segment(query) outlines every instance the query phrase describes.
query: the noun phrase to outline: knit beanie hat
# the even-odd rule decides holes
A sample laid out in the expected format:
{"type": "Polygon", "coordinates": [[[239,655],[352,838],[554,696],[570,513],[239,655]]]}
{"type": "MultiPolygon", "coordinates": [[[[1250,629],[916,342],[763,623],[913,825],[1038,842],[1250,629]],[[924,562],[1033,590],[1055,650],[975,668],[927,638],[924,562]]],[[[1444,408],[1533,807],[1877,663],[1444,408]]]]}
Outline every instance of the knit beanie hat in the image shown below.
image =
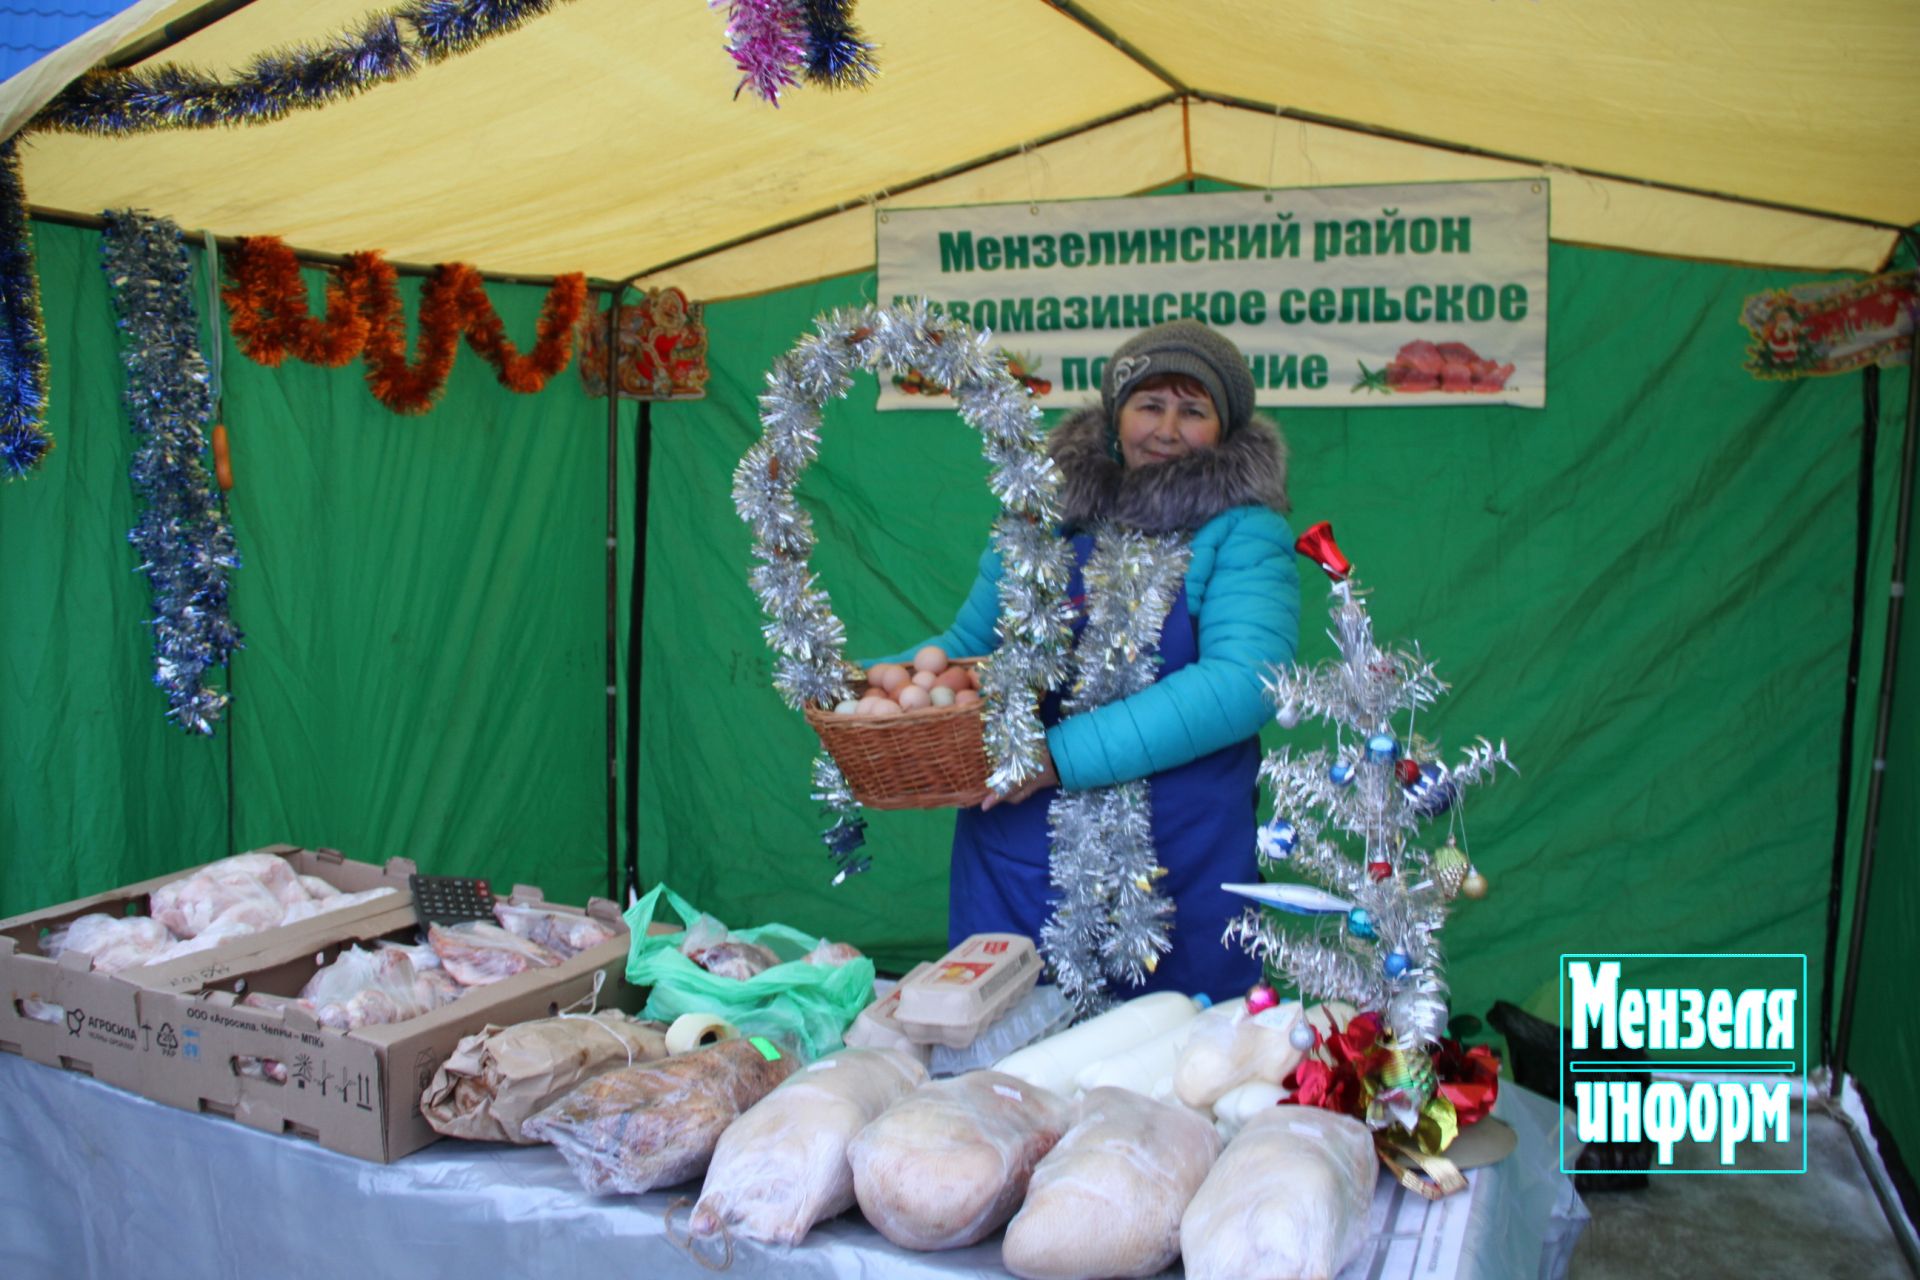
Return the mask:
{"type": "Polygon", "coordinates": [[[1125,342],[1106,363],[1102,383],[1102,402],[1111,439],[1117,432],[1117,414],[1136,385],[1149,377],[1169,373],[1189,376],[1206,388],[1221,422],[1223,440],[1247,424],[1254,410],[1255,388],[1246,360],[1233,342],[1197,321],[1181,319],[1147,329],[1125,342]]]}

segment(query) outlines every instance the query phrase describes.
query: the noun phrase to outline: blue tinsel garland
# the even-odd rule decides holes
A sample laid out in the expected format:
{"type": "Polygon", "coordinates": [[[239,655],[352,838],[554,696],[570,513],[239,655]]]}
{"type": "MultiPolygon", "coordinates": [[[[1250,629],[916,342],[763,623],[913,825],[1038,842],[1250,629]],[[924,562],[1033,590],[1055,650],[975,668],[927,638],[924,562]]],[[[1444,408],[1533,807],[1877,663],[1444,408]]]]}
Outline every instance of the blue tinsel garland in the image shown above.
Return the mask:
{"type": "Polygon", "coordinates": [[[39,464],[53,443],[45,429],[47,364],[44,332],[37,281],[33,269],[26,209],[20,182],[16,139],[0,143],[0,478],[11,479],[25,474],[39,464]]]}
{"type": "Polygon", "coordinates": [[[239,563],[232,533],[203,460],[214,407],[191,289],[191,262],[179,229],[170,221],[119,210],[107,213],[102,243],[103,266],[113,293],[120,328],[125,334],[126,397],[138,442],[130,472],[142,510],[128,539],[139,553],[152,590],[156,664],[154,682],[168,693],[169,713],[185,730],[210,735],[229,698],[208,682],[208,668],[226,664],[241,638],[228,616],[228,575],[239,563]]]}
{"type": "Polygon", "coordinates": [[[805,13],[808,34],[809,56],[804,75],[809,82],[832,89],[865,87],[877,72],[872,46],[854,25],[852,19],[853,0],[806,0],[805,13]]]}
{"type": "Polygon", "coordinates": [[[320,107],[414,73],[420,65],[448,59],[551,10],[557,0],[413,0],[371,17],[361,28],[318,43],[261,55],[232,81],[173,64],[122,72],[94,72],[73,83],[35,116],[29,128],[116,136],[167,128],[191,128],[270,122],[298,110],[320,107]]]}

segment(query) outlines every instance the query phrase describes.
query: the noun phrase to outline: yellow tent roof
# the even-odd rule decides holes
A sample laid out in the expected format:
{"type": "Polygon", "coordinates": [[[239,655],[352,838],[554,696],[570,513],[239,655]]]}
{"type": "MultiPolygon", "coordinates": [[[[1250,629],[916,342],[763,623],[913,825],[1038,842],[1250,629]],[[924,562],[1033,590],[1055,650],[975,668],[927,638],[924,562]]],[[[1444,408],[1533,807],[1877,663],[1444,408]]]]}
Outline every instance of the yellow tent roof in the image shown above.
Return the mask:
{"type": "MultiPolygon", "coordinates": [[[[1533,0],[1330,0],[1282,5],[1245,0],[967,0],[862,0],[854,16],[876,46],[881,76],[863,92],[796,88],[775,108],[735,89],[737,75],[722,46],[724,14],[695,1],[569,0],[515,32],[354,99],[264,125],[105,138],[33,132],[23,146],[25,190],[34,205],[80,213],[133,205],[224,235],[274,234],[312,251],[378,249],[403,262],[469,261],[495,272],[639,275],[711,298],[752,293],[872,265],[874,208],[1122,195],[1201,175],[1257,187],[1540,175],[1552,180],[1552,234],[1562,240],[1683,256],[1823,269],[1880,267],[1899,227],[1920,218],[1920,11],[1904,0],[1615,0],[1596,6],[1533,0]]],[[[155,58],[228,73],[261,52],[356,29],[374,7],[365,0],[254,0],[155,58]]],[[[72,76],[196,5],[148,0],[0,87],[0,128],[25,118],[72,76]]]]}

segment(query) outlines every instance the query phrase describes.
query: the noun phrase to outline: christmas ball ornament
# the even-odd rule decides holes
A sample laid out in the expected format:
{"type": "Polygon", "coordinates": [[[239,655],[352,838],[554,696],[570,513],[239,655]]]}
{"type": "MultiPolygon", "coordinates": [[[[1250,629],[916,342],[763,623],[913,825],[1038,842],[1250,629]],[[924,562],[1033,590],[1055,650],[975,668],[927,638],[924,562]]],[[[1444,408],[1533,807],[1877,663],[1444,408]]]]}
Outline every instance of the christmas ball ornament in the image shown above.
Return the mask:
{"type": "Polygon", "coordinates": [[[1375,931],[1370,911],[1363,907],[1354,907],[1348,912],[1347,921],[1348,932],[1355,937],[1365,940],[1374,939],[1375,931]]]}
{"type": "Polygon", "coordinates": [[[1367,871],[1369,876],[1373,881],[1378,882],[1388,878],[1393,872],[1392,864],[1384,860],[1377,860],[1367,863],[1367,871]]]}
{"type": "Polygon", "coordinates": [[[1249,1015],[1254,1015],[1276,1007],[1279,1003],[1278,997],[1272,988],[1262,983],[1249,989],[1246,998],[1246,1010],[1249,1015]]]}
{"type": "Polygon", "coordinates": [[[1300,1021],[1296,1022],[1289,1032],[1289,1041],[1294,1048],[1304,1053],[1313,1049],[1317,1040],[1317,1033],[1304,1017],[1300,1021]]]}
{"type": "Polygon", "coordinates": [[[1335,785],[1345,787],[1353,784],[1355,774],[1353,766],[1345,762],[1337,762],[1329,768],[1329,778],[1335,785]]]}
{"type": "Polygon", "coordinates": [[[1297,726],[1301,715],[1301,710],[1296,700],[1290,699],[1280,705],[1276,713],[1276,720],[1284,728],[1291,729],[1297,726]]]}
{"type": "Polygon", "coordinates": [[[1416,813],[1423,817],[1431,818],[1443,813],[1451,806],[1454,796],[1454,788],[1437,765],[1428,764],[1420,766],[1420,777],[1406,787],[1409,803],[1416,813]]]}
{"type": "Polygon", "coordinates": [[[1366,746],[1366,754],[1369,762],[1380,764],[1392,763],[1398,755],[1398,746],[1394,738],[1385,734],[1377,734],[1369,737],[1366,746]]]}
{"type": "Polygon", "coordinates": [[[1296,847],[1297,833],[1293,823],[1276,816],[1261,828],[1257,835],[1257,849],[1260,857],[1269,861],[1284,861],[1291,857],[1296,847]]]}
{"type": "Polygon", "coordinates": [[[1460,892],[1468,898],[1477,900],[1485,897],[1489,888],[1489,882],[1482,874],[1475,869],[1468,871],[1460,886],[1460,892]]]}
{"type": "Polygon", "coordinates": [[[1384,959],[1383,966],[1385,972],[1389,978],[1399,978],[1407,972],[1410,966],[1410,961],[1405,953],[1397,950],[1389,953],[1384,959]]]}
{"type": "Polygon", "coordinates": [[[1433,878],[1446,897],[1452,898],[1459,892],[1470,868],[1466,855],[1449,839],[1448,843],[1434,853],[1431,865],[1433,878]]]}
{"type": "Polygon", "coordinates": [[[1419,780],[1421,773],[1421,767],[1418,762],[1410,757],[1403,757],[1396,763],[1396,775],[1403,786],[1410,786],[1419,780]]]}

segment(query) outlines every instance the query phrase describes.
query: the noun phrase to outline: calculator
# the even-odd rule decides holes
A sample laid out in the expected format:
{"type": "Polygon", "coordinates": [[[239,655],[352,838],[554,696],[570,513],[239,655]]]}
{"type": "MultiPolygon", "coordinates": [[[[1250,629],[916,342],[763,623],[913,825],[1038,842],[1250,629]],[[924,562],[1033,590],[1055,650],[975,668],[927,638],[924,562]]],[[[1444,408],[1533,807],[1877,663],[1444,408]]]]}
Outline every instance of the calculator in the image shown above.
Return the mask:
{"type": "Polygon", "coordinates": [[[450,924],[474,920],[494,920],[494,895],[485,879],[451,876],[429,876],[414,874],[409,878],[416,914],[421,924],[450,924]]]}

